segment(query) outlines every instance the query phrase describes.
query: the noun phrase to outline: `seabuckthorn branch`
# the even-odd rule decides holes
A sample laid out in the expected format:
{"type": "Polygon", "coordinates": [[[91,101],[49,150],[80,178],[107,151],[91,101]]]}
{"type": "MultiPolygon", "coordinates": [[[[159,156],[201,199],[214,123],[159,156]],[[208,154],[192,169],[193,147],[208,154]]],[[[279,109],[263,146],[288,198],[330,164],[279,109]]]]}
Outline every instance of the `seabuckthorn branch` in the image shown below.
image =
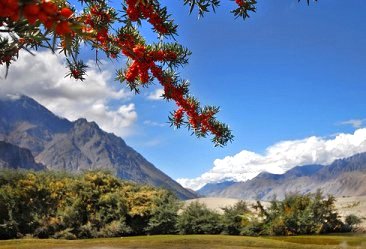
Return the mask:
{"type": "MultiPolygon", "coordinates": [[[[64,53],[69,72],[66,76],[81,80],[85,79],[87,66],[78,57],[82,43],[96,51],[96,62],[100,51],[112,60],[121,57],[127,58],[127,64],[117,71],[116,79],[130,87],[130,89],[138,93],[141,87],[145,87],[154,82],[160,83],[164,90],[163,96],[166,100],[176,102],[177,109],[171,113],[170,120],[172,125],[178,128],[185,124],[197,137],[204,137],[210,134],[215,145],[224,145],[233,138],[229,127],[215,119],[219,109],[211,106],[202,107],[198,100],[190,95],[188,81],[181,79],[176,71],[180,66],[187,64],[191,52],[176,42],[169,42],[177,36],[177,27],[167,9],[161,5],[159,0],[122,0],[122,9],[118,10],[110,6],[108,0],[78,0],[84,9],[80,12],[75,9],[65,0],[0,0],[0,64],[6,67],[6,73],[11,64],[17,60],[21,48],[30,51],[42,47],[51,49],[53,52],[60,51],[64,53]],[[159,39],[157,43],[147,44],[140,32],[140,26],[145,22],[149,24],[159,39]]],[[[210,10],[214,11],[220,4],[220,0],[184,0],[184,5],[188,5],[190,13],[196,8],[200,17],[210,10]]],[[[235,17],[248,18],[250,12],[255,12],[257,0],[233,0],[235,7],[232,11],[235,17]]]]}

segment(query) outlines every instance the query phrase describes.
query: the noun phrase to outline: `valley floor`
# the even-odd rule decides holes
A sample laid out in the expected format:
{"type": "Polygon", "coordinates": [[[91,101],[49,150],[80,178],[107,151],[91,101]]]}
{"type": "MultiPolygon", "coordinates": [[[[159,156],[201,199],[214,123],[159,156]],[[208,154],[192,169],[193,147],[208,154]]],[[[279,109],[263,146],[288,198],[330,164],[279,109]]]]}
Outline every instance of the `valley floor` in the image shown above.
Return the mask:
{"type": "Polygon", "coordinates": [[[0,241],[0,249],[36,249],[40,248],[45,249],[80,249],[84,248],[95,249],[189,249],[201,249],[203,248],[214,249],[305,249],[366,249],[366,235],[345,235],[307,236],[281,237],[252,237],[236,236],[214,235],[171,235],[167,236],[161,235],[156,236],[145,236],[103,239],[75,240],[76,241],[54,240],[46,240],[28,239],[18,240],[0,241]]]}

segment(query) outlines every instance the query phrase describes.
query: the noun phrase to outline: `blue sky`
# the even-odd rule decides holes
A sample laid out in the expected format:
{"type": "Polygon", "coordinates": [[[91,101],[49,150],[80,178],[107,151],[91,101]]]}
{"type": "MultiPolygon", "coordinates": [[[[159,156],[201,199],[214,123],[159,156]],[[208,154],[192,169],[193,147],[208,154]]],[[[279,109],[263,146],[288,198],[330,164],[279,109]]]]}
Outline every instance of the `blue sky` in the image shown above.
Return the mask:
{"type": "MultiPolygon", "coordinates": [[[[204,103],[217,105],[221,107],[220,119],[229,124],[235,136],[233,143],[223,148],[214,148],[208,140],[197,139],[189,136],[186,130],[177,131],[164,127],[153,127],[146,129],[143,136],[127,138],[127,141],[149,159],[174,178],[181,177],[194,177],[211,168],[214,159],[235,154],[244,149],[262,153],[269,146],[279,141],[305,138],[311,136],[328,136],[341,132],[352,132],[354,127],[340,124],[341,121],[366,118],[366,104],[365,98],[366,88],[366,14],[366,1],[350,1],[347,5],[342,1],[321,0],[316,4],[307,5],[293,0],[259,1],[257,13],[245,21],[233,18],[229,11],[232,6],[223,2],[216,14],[207,14],[204,19],[197,20],[196,15],[187,15],[188,10],[179,3],[167,5],[180,26],[178,41],[190,48],[193,53],[189,65],[184,68],[182,75],[191,81],[191,92],[204,103]],[[162,143],[152,146],[142,146],[144,140],[155,138],[162,143]]],[[[154,103],[154,107],[150,108],[151,103],[140,103],[136,109],[141,112],[141,120],[146,119],[161,123],[166,122],[166,113],[170,110],[170,106],[164,103],[154,103]]]]}
{"type": "MultiPolygon", "coordinates": [[[[297,164],[318,163],[327,163],[334,159],[366,150],[365,120],[366,116],[366,0],[341,1],[322,0],[307,7],[306,1],[288,0],[259,0],[257,12],[248,20],[234,19],[230,11],[234,6],[234,2],[224,1],[216,14],[209,13],[202,19],[198,19],[196,14],[188,15],[188,6],[183,6],[183,1],[164,1],[179,27],[177,41],[190,49],[193,53],[187,66],[180,70],[182,77],[191,81],[191,93],[200,99],[203,104],[216,105],[222,107],[218,118],[229,125],[235,136],[234,141],[223,148],[215,148],[209,139],[197,139],[185,129],[175,130],[167,125],[169,111],[174,110],[174,105],[161,100],[149,100],[147,96],[160,87],[157,85],[142,91],[140,95],[134,97],[113,80],[113,70],[119,65],[107,62],[102,67],[103,73],[92,67],[86,83],[72,83],[63,77],[62,60],[40,52],[37,60],[25,54],[11,69],[8,79],[11,84],[1,86],[3,92],[20,92],[36,99],[53,111],[72,120],[82,116],[95,121],[107,130],[113,131],[160,169],[175,179],[187,178],[179,182],[192,188],[200,183],[218,180],[217,175],[242,175],[237,180],[250,178],[262,170],[281,172],[297,164]],[[28,70],[30,64],[49,68],[52,73],[41,75],[35,71],[31,77],[23,78],[17,72],[28,70]],[[55,99],[53,90],[59,94],[59,100],[55,99]],[[195,179],[192,184],[186,179],[195,179]],[[44,61],[53,61],[44,65],[44,61]],[[60,80],[55,80],[58,73],[60,80]]],[[[151,32],[147,32],[148,40],[155,40],[151,32]]],[[[84,53],[83,58],[93,58],[90,53],[84,53]]]]}

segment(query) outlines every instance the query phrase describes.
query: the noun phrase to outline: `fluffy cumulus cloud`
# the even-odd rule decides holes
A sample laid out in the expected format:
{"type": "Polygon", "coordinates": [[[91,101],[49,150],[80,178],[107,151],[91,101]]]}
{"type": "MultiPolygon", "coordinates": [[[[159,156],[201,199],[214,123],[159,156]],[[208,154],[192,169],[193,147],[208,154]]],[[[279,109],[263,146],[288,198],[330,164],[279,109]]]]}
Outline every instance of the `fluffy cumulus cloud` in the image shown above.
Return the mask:
{"type": "MultiPolygon", "coordinates": [[[[90,63],[86,80],[83,82],[64,77],[67,73],[62,56],[58,56],[47,51],[44,52],[36,52],[35,57],[25,52],[20,54],[19,60],[11,65],[8,76],[5,80],[1,80],[0,89],[0,94],[21,94],[30,96],[58,115],[73,120],[83,117],[90,121],[95,121],[105,130],[121,136],[125,136],[130,135],[133,131],[133,125],[138,117],[133,103],[128,103],[132,95],[127,91],[123,89],[115,89],[109,84],[114,74],[107,70],[100,70],[92,63],[90,63]],[[114,104],[112,108],[111,102],[123,104],[114,104]]],[[[2,78],[5,71],[1,71],[2,78]]]]}
{"type": "Polygon", "coordinates": [[[323,138],[314,136],[299,140],[283,141],[268,147],[263,155],[244,150],[233,156],[228,156],[222,159],[215,160],[213,164],[213,168],[196,178],[192,179],[178,179],[177,181],[186,187],[196,190],[208,183],[219,182],[226,180],[245,181],[253,178],[263,171],[280,174],[296,166],[312,164],[320,164],[327,165],[337,159],[348,157],[366,151],[366,128],[356,130],[353,134],[346,134],[342,133],[330,138],[323,138]]]}
{"type": "Polygon", "coordinates": [[[164,92],[164,90],[160,88],[157,89],[148,95],[147,98],[150,100],[162,100],[163,98],[162,96],[164,92]]]}

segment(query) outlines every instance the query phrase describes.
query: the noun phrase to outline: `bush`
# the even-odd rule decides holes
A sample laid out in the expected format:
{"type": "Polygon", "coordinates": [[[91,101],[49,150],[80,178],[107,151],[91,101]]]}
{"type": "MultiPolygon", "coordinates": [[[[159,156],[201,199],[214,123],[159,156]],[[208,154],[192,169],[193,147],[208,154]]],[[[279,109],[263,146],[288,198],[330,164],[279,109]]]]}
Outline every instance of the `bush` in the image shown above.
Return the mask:
{"type": "Polygon", "coordinates": [[[64,230],[63,230],[56,233],[55,234],[53,237],[53,238],[58,239],[74,240],[77,239],[77,236],[71,232],[73,230],[69,228],[64,230]]]}
{"type": "Polygon", "coordinates": [[[349,214],[351,215],[346,216],[345,221],[346,224],[352,227],[352,226],[356,226],[362,223],[362,219],[359,217],[353,214],[349,214]]]}
{"type": "Polygon", "coordinates": [[[150,217],[147,228],[144,230],[149,234],[172,234],[177,233],[177,229],[178,211],[182,205],[180,201],[168,191],[166,191],[162,193],[162,195],[157,197],[154,201],[155,204],[150,217]]]}
{"type": "Polygon", "coordinates": [[[18,231],[17,224],[13,221],[8,221],[0,225],[0,238],[1,240],[6,239],[11,239],[19,237],[21,235],[16,231],[18,231]]]}
{"type": "Polygon", "coordinates": [[[263,234],[265,224],[255,217],[253,217],[249,223],[241,228],[240,235],[249,236],[258,236],[266,234],[264,232],[263,234]]]}
{"type": "Polygon", "coordinates": [[[362,219],[359,217],[353,214],[352,214],[345,216],[345,230],[348,231],[356,231],[358,226],[358,225],[362,223],[362,219]]]}
{"type": "Polygon", "coordinates": [[[174,233],[178,207],[177,200],[165,190],[152,187],[125,182],[108,173],[96,171],[88,172],[75,176],[51,172],[39,172],[17,171],[13,173],[0,174],[0,239],[7,239],[16,238],[26,233],[39,238],[66,238],[71,239],[80,238],[111,237],[132,234],[144,234],[146,229],[154,233],[174,233]]]}
{"type": "Polygon", "coordinates": [[[92,225],[90,222],[87,222],[87,223],[79,227],[81,228],[78,229],[78,233],[77,237],[80,238],[85,239],[89,238],[93,238],[97,237],[98,234],[96,229],[92,225]]]}
{"type": "Polygon", "coordinates": [[[255,208],[260,209],[260,214],[263,218],[263,230],[259,233],[267,235],[291,235],[312,234],[316,234],[334,232],[342,232],[343,224],[338,214],[335,209],[335,199],[333,196],[323,197],[319,190],[316,194],[307,194],[303,195],[299,194],[293,194],[287,195],[283,201],[279,201],[275,199],[271,201],[271,206],[265,210],[259,201],[255,208]]]}
{"type": "Polygon", "coordinates": [[[115,237],[124,236],[129,234],[132,232],[130,227],[124,222],[126,221],[112,221],[111,223],[107,224],[101,229],[100,230],[97,235],[98,237],[102,237],[106,238],[111,237],[115,237]]]}
{"type": "Polygon", "coordinates": [[[181,234],[218,234],[222,232],[223,228],[220,215],[217,213],[208,209],[204,204],[197,202],[199,201],[194,201],[187,206],[180,215],[178,219],[178,229],[181,234]]]}
{"type": "Polygon", "coordinates": [[[245,201],[238,201],[234,206],[228,207],[223,208],[224,213],[222,222],[223,224],[224,233],[232,235],[239,235],[241,232],[242,228],[249,225],[250,221],[252,218],[252,213],[249,209],[245,201]]]}

